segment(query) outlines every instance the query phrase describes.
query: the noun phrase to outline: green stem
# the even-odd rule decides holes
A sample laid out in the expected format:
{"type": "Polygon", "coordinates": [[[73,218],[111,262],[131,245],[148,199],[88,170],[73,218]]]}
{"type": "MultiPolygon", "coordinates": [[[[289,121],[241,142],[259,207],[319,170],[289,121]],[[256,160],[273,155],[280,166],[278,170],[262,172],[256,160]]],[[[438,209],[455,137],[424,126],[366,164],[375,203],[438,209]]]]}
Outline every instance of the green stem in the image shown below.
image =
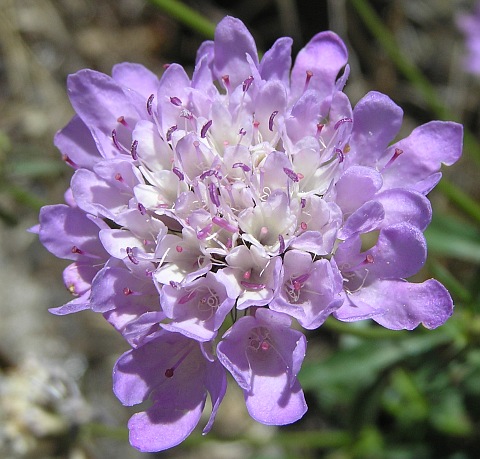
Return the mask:
{"type": "Polygon", "coordinates": [[[173,18],[208,38],[212,39],[214,37],[215,25],[199,13],[177,0],[150,0],[151,3],[164,11],[173,18]]]}
{"type": "MultiPolygon", "coordinates": [[[[434,114],[439,118],[443,120],[455,120],[456,117],[441,100],[434,88],[429,81],[415,65],[407,58],[398,45],[392,33],[384,24],[367,0],[349,0],[367,27],[385,51],[400,72],[407,78],[423,97],[427,105],[434,114]]],[[[480,164],[480,146],[474,135],[466,129],[464,131],[464,142],[465,148],[480,164]]]]}

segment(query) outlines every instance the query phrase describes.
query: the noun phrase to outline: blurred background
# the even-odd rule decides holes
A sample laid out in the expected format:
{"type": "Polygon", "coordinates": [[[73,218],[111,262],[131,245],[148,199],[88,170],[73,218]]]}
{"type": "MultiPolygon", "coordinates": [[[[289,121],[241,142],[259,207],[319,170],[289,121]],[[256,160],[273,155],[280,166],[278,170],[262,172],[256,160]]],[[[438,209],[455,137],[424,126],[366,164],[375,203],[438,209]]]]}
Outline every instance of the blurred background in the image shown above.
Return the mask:
{"type": "Polygon", "coordinates": [[[116,359],[128,347],[103,319],[87,311],[63,318],[53,316],[46,310],[69,300],[60,275],[67,264],[47,252],[27,229],[36,224],[40,206],[61,202],[72,174],[53,145],[53,136],[73,115],[64,87],[67,75],[86,67],[109,73],[116,62],[140,62],[161,76],[165,63],[178,62],[191,72],[199,44],[210,36],[165,9],[165,2],[142,0],[0,0],[0,458],[70,459],[229,458],[274,459],[307,458],[345,459],[364,458],[395,459],[474,459],[480,457],[480,171],[480,78],[465,73],[462,67],[464,52],[463,37],[456,27],[456,15],[473,10],[474,1],[464,0],[190,0],[182,2],[215,23],[228,13],[245,21],[262,51],[268,49],[279,36],[293,36],[296,54],[316,32],[332,29],[347,42],[352,70],[345,90],[354,104],[369,90],[383,91],[406,111],[401,138],[415,127],[432,119],[455,119],[468,128],[463,159],[444,173],[445,181],[430,194],[436,216],[427,232],[430,253],[427,265],[415,280],[436,277],[449,288],[456,303],[455,314],[446,325],[434,331],[391,332],[369,324],[340,324],[332,320],[308,335],[308,353],[300,379],[306,391],[309,411],[299,423],[282,428],[262,426],[249,419],[240,391],[231,383],[211,434],[203,438],[198,430],[182,445],[166,453],[142,454],[129,447],[126,423],[133,411],[122,406],[111,392],[111,369],[116,359]]]}

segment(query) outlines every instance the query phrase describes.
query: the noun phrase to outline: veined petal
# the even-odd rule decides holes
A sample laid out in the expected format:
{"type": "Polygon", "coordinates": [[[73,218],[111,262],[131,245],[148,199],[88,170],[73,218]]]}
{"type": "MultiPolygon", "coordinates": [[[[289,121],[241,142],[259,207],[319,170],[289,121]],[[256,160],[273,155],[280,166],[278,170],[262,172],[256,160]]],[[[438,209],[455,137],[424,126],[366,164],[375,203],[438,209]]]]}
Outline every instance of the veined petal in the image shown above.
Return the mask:
{"type": "Polygon", "coordinates": [[[441,325],[453,314],[453,302],[448,292],[443,285],[433,279],[420,283],[413,283],[400,280],[379,280],[356,293],[352,296],[379,309],[383,312],[373,317],[374,320],[384,327],[395,330],[405,329],[411,330],[422,324],[427,328],[432,329],[441,325]]]}

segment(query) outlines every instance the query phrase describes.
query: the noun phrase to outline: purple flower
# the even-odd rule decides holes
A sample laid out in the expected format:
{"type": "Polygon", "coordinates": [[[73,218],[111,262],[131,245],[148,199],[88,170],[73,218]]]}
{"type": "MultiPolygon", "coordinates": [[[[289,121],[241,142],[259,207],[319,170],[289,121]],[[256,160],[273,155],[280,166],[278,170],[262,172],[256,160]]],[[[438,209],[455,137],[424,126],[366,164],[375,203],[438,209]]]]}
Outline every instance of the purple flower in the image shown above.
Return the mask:
{"type": "Polygon", "coordinates": [[[465,39],[465,45],[467,53],[464,59],[464,67],[466,71],[475,75],[480,75],[480,2],[476,2],[474,9],[470,14],[466,13],[459,14],[456,19],[457,25],[460,30],[463,34],[465,39]]]}
{"type": "Polygon", "coordinates": [[[128,351],[119,358],[113,370],[113,382],[114,392],[123,404],[130,406],[141,403],[150,398],[152,403],[147,410],[136,414],[129,420],[130,441],[133,446],[144,452],[158,451],[170,448],[182,442],[193,430],[199,421],[209,393],[212,401],[212,414],[203,432],[207,433],[210,429],[221,401],[226,391],[226,372],[217,360],[211,360],[207,349],[203,349],[200,344],[178,333],[160,331],[151,337],[149,341],[138,348],[128,351]]]}
{"type": "Polygon", "coordinates": [[[291,319],[286,315],[260,308],[256,310],[254,316],[246,316],[237,321],[223,337],[217,348],[218,359],[226,367],[243,390],[249,415],[261,423],[278,425],[289,424],[301,418],[307,409],[306,403],[297,376],[304,358],[306,349],[306,339],[302,333],[290,328],[291,319]]]}
{"type": "Polygon", "coordinates": [[[243,391],[250,416],[265,424],[287,424],[302,417],[307,407],[297,378],[306,350],[306,337],[291,324],[293,319],[306,329],[317,329],[330,315],[345,321],[371,319],[390,329],[411,329],[422,323],[429,329],[441,325],[452,314],[453,304],[448,292],[435,279],[412,285],[404,279],[416,274],[425,262],[426,246],[423,232],[431,220],[431,207],[426,195],[439,181],[441,163],[452,164],[461,156],[462,128],[456,123],[433,121],[417,128],[406,138],[393,143],[402,125],[402,110],[385,95],[370,91],[353,109],[343,89],[349,73],[346,46],[334,32],[320,32],[300,51],[292,67],[291,38],[279,38],[260,60],[252,36],[240,20],[227,16],[217,26],[214,41],[206,41],[199,49],[191,79],[179,64],[170,64],[160,79],[140,65],[125,63],[114,66],[112,77],[85,69],[68,78],[68,93],[77,115],[54,138],[65,162],[75,170],[64,204],[42,208],[36,232],[48,251],[73,262],[64,272],[65,284],[76,298],[52,312],[62,314],[88,309],[101,313],[132,347],[117,363],[114,373],[114,391],[124,405],[135,405],[151,399],[152,405],[129,421],[131,444],[143,451],[159,451],[180,443],[197,426],[209,392],[214,408],[204,433],[209,430],[225,391],[227,368],[243,391]]]}

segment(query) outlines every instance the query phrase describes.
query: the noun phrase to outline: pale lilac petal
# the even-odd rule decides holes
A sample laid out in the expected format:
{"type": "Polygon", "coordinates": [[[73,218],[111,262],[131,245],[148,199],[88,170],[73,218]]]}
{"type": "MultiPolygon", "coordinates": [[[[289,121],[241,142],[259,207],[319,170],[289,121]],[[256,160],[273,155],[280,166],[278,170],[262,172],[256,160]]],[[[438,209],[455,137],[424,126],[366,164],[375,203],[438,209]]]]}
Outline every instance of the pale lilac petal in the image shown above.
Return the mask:
{"type": "Polygon", "coordinates": [[[385,212],[385,216],[381,224],[382,227],[390,226],[398,223],[405,222],[414,226],[423,231],[431,221],[432,211],[430,202],[423,194],[413,191],[398,188],[384,191],[375,196],[375,200],[381,204],[385,212]]]}
{"type": "Polygon", "coordinates": [[[126,87],[134,90],[142,95],[146,101],[151,94],[156,94],[158,86],[159,80],[156,75],[141,64],[125,62],[124,63],[116,64],[112,69],[112,76],[115,81],[126,87]]]}
{"type": "Polygon", "coordinates": [[[363,205],[367,201],[371,199],[382,186],[382,175],[372,168],[359,166],[352,166],[344,172],[335,185],[336,195],[336,202],[345,214],[349,214],[353,212],[363,205]]]}
{"type": "Polygon", "coordinates": [[[42,244],[52,253],[58,257],[68,259],[80,261],[103,260],[107,259],[107,254],[99,242],[98,237],[99,230],[98,226],[94,223],[82,212],[78,209],[61,204],[57,205],[45,206],[41,209],[39,218],[40,222],[39,238],[42,244]]]}
{"type": "Polygon", "coordinates": [[[384,218],[385,212],[382,205],[376,201],[368,201],[348,217],[342,228],[339,231],[338,238],[343,239],[347,239],[358,233],[365,233],[377,229],[384,218]]]}
{"type": "Polygon", "coordinates": [[[420,283],[412,283],[400,280],[379,280],[354,295],[358,299],[382,310],[382,314],[374,316],[374,320],[384,327],[394,330],[406,329],[411,330],[422,324],[427,328],[432,329],[441,325],[453,314],[453,302],[448,292],[443,285],[433,279],[420,283]]]}
{"type": "Polygon", "coordinates": [[[82,295],[59,307],[51,308],[48,311],[53,314],[61,316],[79,312],[88,309],[90,309],[89,302],[90,291],[87,291],[82,295]]]}
{"type": "Polygon", "coordinates": [[[354,120],[351,141],[350,139],[351,150],[347,156],[347,161],[369,166],[375,166],[389,144],[399,132],[402,122],[403,114],[403,110],[397,105],[387,96],[373,90],[363,97],[354,108],[353,115],[354,120]]]}
{"type": "Polygon", "coordinates": [[[386,167],[382,174],[384,178],[384,185],[383,189],[400,188],[412,189],[422,193],[430,191],[431,185],[422,185],[422,181],[439,171],[441,164],[451,165],[457,161],[462,153],[463,129],[461,125],[452,122],[432,121],[413,130],[409,136],[393,145],[387,150],[382,159],[386,162],[390,160],[397,148],[403,152],[391,165],[386,167]]]}
{"type": "Polygon", "coordinates": [[[79,116],[75,115],[69,123],[62,129],[56,133],[54,140],[55,146],[59,149],[63,156],[64,161],[76,169],[83,168],[92,169],[95,163],[102,159],[95,142],[88,128],[79,116]]]}
{"type": "Polygon", "coordinates": [[[115,220],[115,215],[128,208],[128,204],[130,197],[124,193],[120,193],[116,187],[112,187],[110,182],[100,177],[93,172],[85,169],[78,169],[72,178],[71,185],[74,198],[79,207],[84,211],[93,215],[105,217],[115,220]]]}
{"type": "Polygon", "coordinates": [[[381,230],[376,245],[366,253],[372,256],[374,261],[368,267],[369,275],[380,278],[407,278],[417,273],[426,261],[426,241],[421,231],[417,228],[407,223],[400,223],[381,230]]]}
{"type": "Polygon", "coordinates": [[[292,89],[298,96],[304,89],[307,71],[313,72],[308,88],[317,90],[322,97],[327,97],[333,92],[336,78],[341,68],[346,65],[348,55],[346,47],[342,40],[334,32],[321,32],[313,37],[307,45],[297,55],[292,71],[292,89]]]}
{"type": "Polygon", "coordinates": [[[116,156],[120,152],[115,148],[112,138],[112,131],[116,129],[118,141],[129,149],[131,144],[131,134],[118,120],[122,116],[126,123],[133,127],[144,107],[134,107],[130,99],[126,96],[119,84],[105,74],[91,70],[82,70],[68,77],[68,91],[73,108],[90,130],[99,150],[105,158],[116,156]]]}
{"type": "Polygon", "coordinates": [[[293,40],[289,37],[283,37],[278,39],[268,51],[264,55],[260,63],[259,71],[262,78],[267,81],[278,80],[287,88],[289,85],[289,81],[291,65],[292,64],[291,51],[293,40]]]}
{"type": "Polygon", "coordinates": [[[263,308],[256,310],[256,316],[246,316],[237,321],[225,335],[217,347],[217,354],[220,361],[231,373],[244,392],[247,408],[251,416],[258,421],[266,424],[281,425],[291,423],[301,418],[307,409],[303,393],[296,377],[292,370],[298,371],[305,355],[306,341],[304,335],[297,331],[289,328],[290,322],[288,316],[263,308]]]}
{"type": "Polygon", "coordinates": [[[171,448],[179,444],[187,438],[197,425],[200,420],[204,405],[204,401],[200,401],[195,405],[168,407],[162,400],[146,411],[134,414],[128,423],[129,433],[129,440],[132,446],[143,452],[156,452],[171,448]]]}
{"type": "Polygon", "coordinates": [[[255,42],[251,34],[241,21],[233,17],[227,16],[218,23],[215,33],[214,44],[214,69],[216,77],[220,80],[224,75],[228,75],[233,88],[243,82],[250,74],[250,66],[246,58],[247,53],[252,58],[254,63],[258,66],[258,56],[255,42]]]}

